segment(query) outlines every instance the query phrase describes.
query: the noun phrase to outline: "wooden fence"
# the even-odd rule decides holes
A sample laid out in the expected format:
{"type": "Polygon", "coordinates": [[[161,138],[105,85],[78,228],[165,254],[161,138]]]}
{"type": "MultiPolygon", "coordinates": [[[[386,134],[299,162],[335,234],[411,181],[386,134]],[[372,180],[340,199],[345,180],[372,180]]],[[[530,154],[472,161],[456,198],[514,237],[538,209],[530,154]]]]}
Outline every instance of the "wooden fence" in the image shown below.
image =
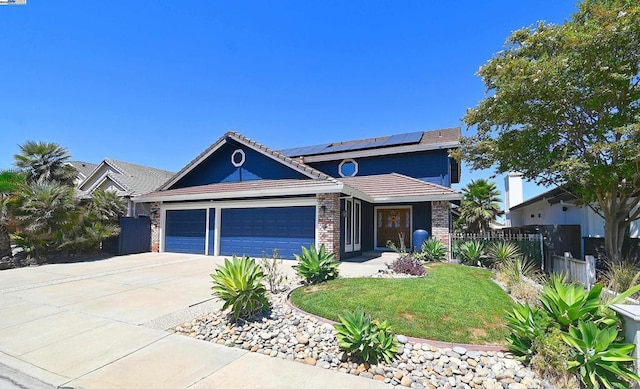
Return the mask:
{"type": "Polygon", "coordinates": [[[555,273],[564,274],[571,279],[581,283],[588,289],[592,288],[596,281],[596,270],[595,257],[591,255],[586,255],[584,261],[579,259],[573,258],[568,255],[563,256],[553,256],[553,261],[552,272],[555,273]]]}
{"type": "Polygon", "coordinates": [[[499,232],[481,234],[457,233],[450,233],[449,259],[456,259],[456,248],[462,243],[468,241],[480,241],[486,243],[501,241],[507,241],[514,242],[519,248],[521,252],[536,262],[544,269],[545,265],[544,263],[543,234],[515,234],[499,232]]]}

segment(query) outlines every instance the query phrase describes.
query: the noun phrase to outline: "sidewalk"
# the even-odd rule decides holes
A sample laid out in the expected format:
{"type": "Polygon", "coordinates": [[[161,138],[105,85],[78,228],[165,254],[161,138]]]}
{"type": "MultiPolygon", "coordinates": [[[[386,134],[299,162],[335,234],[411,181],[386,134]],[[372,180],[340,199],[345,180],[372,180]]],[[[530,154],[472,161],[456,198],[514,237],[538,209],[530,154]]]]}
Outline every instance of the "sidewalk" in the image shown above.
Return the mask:
{"type": "MultiPolygon", "coordinates": [[[[383,383],[285,360],[273,358],[169,333],[164,330],[220,306],[212,297],[210,275],[223,258],[196,255],[146,253],[90,262],[48,265],[0,272],[0,385],[13,387],[116,388],[308,388],[383,388],[388,386],[383,383]]],[[[345,273],[376,272],[378,265],[350,263],[344,268],[345,273]]]]}

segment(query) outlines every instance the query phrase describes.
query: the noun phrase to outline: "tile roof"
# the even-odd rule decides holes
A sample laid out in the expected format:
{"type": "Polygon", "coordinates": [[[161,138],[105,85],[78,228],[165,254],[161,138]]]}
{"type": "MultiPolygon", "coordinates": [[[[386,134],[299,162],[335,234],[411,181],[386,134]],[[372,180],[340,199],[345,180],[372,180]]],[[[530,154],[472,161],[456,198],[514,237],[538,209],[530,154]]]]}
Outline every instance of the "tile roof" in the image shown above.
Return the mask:
{"type": "Polygon", "coordinates": [[[335,193],[342,187],[337,181],[305,179],[279,179],[277,180],[253,180],[237,182],[219,183],[174,189],[155,191],[139,197],[137,201],[163,201],[163,197],[170,200],[190,198],[201,199],[251,197],[266,196],[275,192],[279,192],[278,195],[283,195],[282,191],[294,194],[306,193],[312,194],[323,188],[325,192],[332,188],[335,193]]]}
{"type": "Polygon", "coordinates": [[[77,169],[79,173],[81,173],[84,177],[88,177],[91,172],[99,165],[96,164],[87,162],[79,161],[69,161],[68,163],[70,164],[77,169]]]}
{"type": "Polygon", "coordinates": [[[357,190],[372,198],[376,202],[387,201],[398,201],[403,199],[420,198],[429,198],[445,200],[453,200],[461,198],[461,194],[453,189],[396,173],[365,176],[345,177],[338,179],[344,184],[357,190]]]}
{"type": "MultiPolygon", "coordinates": [[[[121,194],[135,196],[141,195],[155,190],[170,178],[175,173],[164,170],[118,160],[106,158],[98,165],[93,169],[91,173],[86,175],[85,183],[92,176],[97,173],[103,164],[113,167],[104,175],[124,189],[121,194]]],[[[82,183],[79,186],[81,189],[84,184],[82,183]]]]}

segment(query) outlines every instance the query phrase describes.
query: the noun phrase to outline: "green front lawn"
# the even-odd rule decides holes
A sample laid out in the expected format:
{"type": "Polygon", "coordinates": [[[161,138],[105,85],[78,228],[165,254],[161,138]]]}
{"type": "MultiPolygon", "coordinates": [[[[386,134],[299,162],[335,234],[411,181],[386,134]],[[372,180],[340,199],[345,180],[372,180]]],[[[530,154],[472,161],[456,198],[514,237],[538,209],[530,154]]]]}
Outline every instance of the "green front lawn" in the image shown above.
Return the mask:
{"type": "Polygon", "coordinates": [[[488,270],[458,265],[440,263],[427,266],[427,277],[403,279],[359,278],[339,279],[297,289],[291,294],[291,301],[302,310],[336,321],[340,313],[362,307],[375,319],[389,321],[396,332],[404,335],[442,341],[476,344],[506,344],[505,338],[508,332],[505,326],[504,311],[510,309],[513,303],[510,297],[497,285],[491,279],[492,273],[488,270]]]}

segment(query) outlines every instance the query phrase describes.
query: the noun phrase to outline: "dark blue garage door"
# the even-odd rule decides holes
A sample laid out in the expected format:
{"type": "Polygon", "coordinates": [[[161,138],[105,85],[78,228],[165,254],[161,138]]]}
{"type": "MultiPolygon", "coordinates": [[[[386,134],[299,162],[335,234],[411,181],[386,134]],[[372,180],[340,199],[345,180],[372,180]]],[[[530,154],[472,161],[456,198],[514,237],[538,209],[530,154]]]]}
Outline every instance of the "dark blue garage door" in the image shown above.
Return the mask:
{"type": "Polygon", "coordinates": [[[206,215],[206,209],[199,209],[197,210],[167,210],[165,224],[165,244],[164,251],[168,252],[205,254],[206,215]]]}
{"type": "Polygon", "coordinates": [[[261,208],[231,209],[223,209],[221,215],[220,255],[246,255],[259,258],[264,255],[270,257],[274,248],[278,249],[281,258],[294,259],[293,253],[301,253],[301,246],[308,246],[315,243],[315,206],[306,206],[304,207],[283,207],[261,208]]]}

